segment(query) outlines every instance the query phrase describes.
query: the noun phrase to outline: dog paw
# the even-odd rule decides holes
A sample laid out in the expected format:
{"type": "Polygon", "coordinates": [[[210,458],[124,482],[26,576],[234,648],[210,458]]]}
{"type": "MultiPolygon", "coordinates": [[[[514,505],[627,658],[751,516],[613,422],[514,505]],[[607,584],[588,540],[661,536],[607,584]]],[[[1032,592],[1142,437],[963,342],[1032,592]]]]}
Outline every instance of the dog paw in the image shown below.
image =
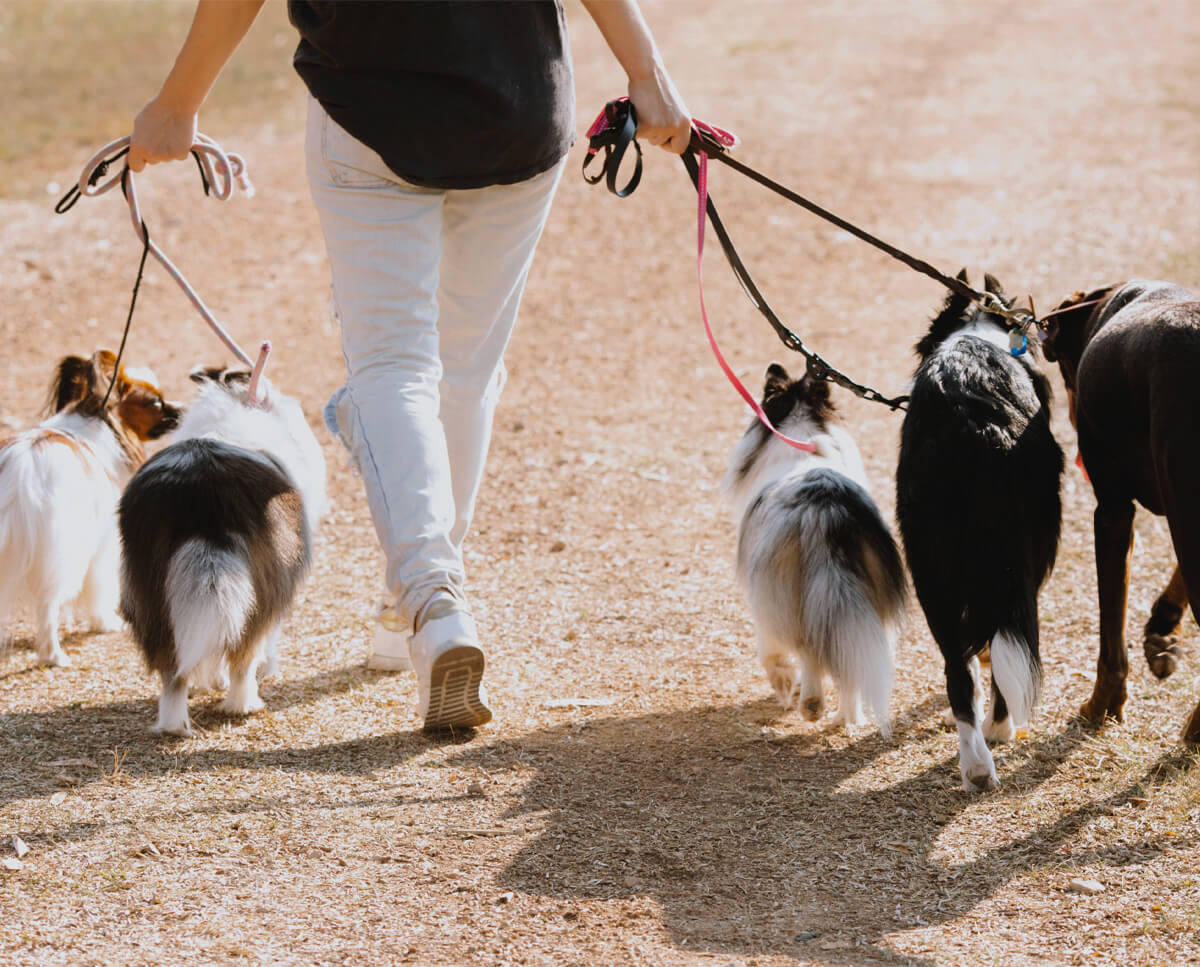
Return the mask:
{"type": "Polygon", "coordinates": [[[986,740],[993,743],[1009,743],[1015,738],[1016,730],[1012,718],[1008,717],[998,723],[993,721],[990,712],[982,727],[983,733],[986,740]]]}
{"type": "Polygon", "coordinates": [[[1150,671],[1159,679],[1164,679],[1170,676],[1177,668],[1179,659],[1182,655],[1182,649],[1176,635],[1165,636],[1153,633],[1146,633],[1144,641],[1144,651],[1150,671]]]}
{"type": "Polygon", "coordinates": [[[40,664],[50,667],[69,667],[74,663],[68,654],[63,651],[61,647],[56,646],[45,655],[39,655],[40,664]]]}
{"type": "Polygon", "coordinates": [[[1080,706],[1079,715],[1083,720],[1097,726],[1102,726],[1109,717],[1119,723],[1123,723],[1123,701],[1119,703],[1111,702],[1094,696],[1080,706]]]}
{"type": "Polygon", "coordinates": [[[1182,739],[1185,744],[1194,749],[1200,746],[1200,704],[1191,714],[1182,734],[1182,739]]]}
{"type": "Polygon", "coordinates": [[[123,622],[117,614],[110,612],[91,616],[89,623],[89,630],[96,633],[111,633],[121,630],[123,626],[123,622]]]}
{"type": "Polygon", "coordinates": [[[994,773],[984,769],[978,769],[969,773],[963,772],[963,791],[972,793],[992,791],[999,788],[999,783],[994,773]]]}
{"type": "Polygon", "coordinates": [[[248,699],[239,698],[235,699],[228,697],[217,706],[219,711],[231,716],[244,717],[265,708],[265,704],[260,697],[256,696],[248,699]]]}
{"type": "Polygon", "coordinates": [[[794,702],[795,694],[798,684],[798,676],[796,667],[792,664],[777,660],[764,661],[764,668],[769,682],[777,698],[785,710],[790,709],[794,702]]]}
{"type": "Polygon", "coordinates": [[[166,735],[183,738],[189,738],[194,734],[187,719],[185,719],[181,722],[178,721],[165,723],[161,721],[157,722],[151,729],[152,733],[156,735],[166,735]]]}
{"type": "Polygon", "coordinates": [[[260,683],[266,679],[274,677],[279,674],[279,665],[278,660],[275,656],[271,656],[258,666],[256,670],[256,680],[260,683]]]}
{"type": "Polygon", "coordinates": [[[822,695],[819,694],[802,697],[801,702],[801,713],[803,718],[808,721],[816,721],[820,719],[824,709],[824,699],[822,695]]]}

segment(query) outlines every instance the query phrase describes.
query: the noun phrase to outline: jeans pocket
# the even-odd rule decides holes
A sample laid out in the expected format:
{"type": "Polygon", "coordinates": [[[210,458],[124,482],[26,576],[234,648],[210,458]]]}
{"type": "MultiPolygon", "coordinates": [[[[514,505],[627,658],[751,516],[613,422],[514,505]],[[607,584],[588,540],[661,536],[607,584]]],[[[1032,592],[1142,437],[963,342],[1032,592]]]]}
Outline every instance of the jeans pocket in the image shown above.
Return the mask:
{"type": "Polygon", "coordinates": [[[396,183],[397,178],[385,164],[379,154],[347,132],[322,107],[321,134],[321,145],[322,157],[333,183],[341,186],[366,188],[383,187],[396,183]]]}
{"type": "Polygon", "coordinates": [[[352,437],[354,421],[354,417],[348,396],[347,387],[342,386],[329,398],[322,411],[323,421],[327,429],[343,446],[349,452],[353,453],[353,444],[352,437]]]}

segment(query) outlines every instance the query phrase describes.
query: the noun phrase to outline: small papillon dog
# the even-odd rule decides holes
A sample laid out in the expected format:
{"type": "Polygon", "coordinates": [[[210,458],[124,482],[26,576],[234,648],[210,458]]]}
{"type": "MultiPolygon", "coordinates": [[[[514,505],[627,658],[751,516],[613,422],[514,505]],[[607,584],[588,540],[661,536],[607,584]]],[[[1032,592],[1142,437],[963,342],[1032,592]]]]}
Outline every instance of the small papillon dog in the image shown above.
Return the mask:
{"type": "Polygon", "coordinates": [[[862,698],[883,736],[890,734],[889,712],[894,650],[905,610],[907,585],[897,545],[867,490],[863,465],[853,438],[835,421],[828,382],[808,375],[793,381],[783,367],[773,363],[767,370],[762,407],[771,423],[787,436],[814,442],[816,453],[799,451],[776,437],[756,418],[734,449],[724,483],[738,529],[736,573],[750,607],[758,642],[758,655],[774,691],[785,708],[791,708],[798,688],[802,715],[813,722],[823,715],[825,677],[832,677],[840,693],[836,724],[863,725],[862,698]]]}
{"type": "Polygon", "coordinates": [[[326,505],[324,457],[298,403],[262,379],[257,388],[258,403],[251,400],[249,371],[197,368],[189,375],[200,387],[170,444],[145,463],[126,488],[118,513],[124,553],[121,574],[121,607],[149,667],[160,674],[162,684],[155,732],[184,736],[192,734],[187,704],[188,684],[229,684],[221,710],[243,716],[264,707],[258,692],[259,667],[265,658],[264,675],[274,673],[280,629],[310,564],[313,534],[326,505]]]}
{"type": "Polygon", "coordinates": [[[102,348],[90,357],[68,356],[59,361],[47,407],[53,415],[37,426],[0,442],[0,617],[9,617],[19,598],[31,601],[35,610],[37,658],[46,665],[63,666],[71,664],[60,643],[59,628],[66,609],[77,601],[95,631],[113,631],[121,626],[117,617],[119,552],[115,513],[121,489],[145,458],[143,442],[159,437],[177,425],[181,410],[165,400],[151,371],[122,366],[114,376],[115,354],[102,348]]]}

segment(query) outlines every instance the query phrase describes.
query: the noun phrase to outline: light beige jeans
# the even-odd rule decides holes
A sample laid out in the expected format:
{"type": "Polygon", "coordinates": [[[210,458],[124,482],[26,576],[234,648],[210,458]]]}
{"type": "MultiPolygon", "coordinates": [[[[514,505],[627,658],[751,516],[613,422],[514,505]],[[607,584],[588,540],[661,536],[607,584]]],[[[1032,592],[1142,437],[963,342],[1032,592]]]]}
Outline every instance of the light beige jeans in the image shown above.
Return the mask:
{"type": "Polygon", "coordinates": [[[433,591],[444,586],[465,599],[462,546],[471,522],[491,434],[494,410],[505,378],[502,356],[515,324],[523,288],[565,161],[523,183],[467,190],[428,189],[407,183],[390,171],[377,154],[344,130],[310,97],[306,147],[308,179],[324,235],[331,272],[334,310],[339,319],[347,379],[325,407],[325,422],[348,449],[361,473],[376,531],[386,559],[385,583],[398,614],[408,622],[433,591]]]}

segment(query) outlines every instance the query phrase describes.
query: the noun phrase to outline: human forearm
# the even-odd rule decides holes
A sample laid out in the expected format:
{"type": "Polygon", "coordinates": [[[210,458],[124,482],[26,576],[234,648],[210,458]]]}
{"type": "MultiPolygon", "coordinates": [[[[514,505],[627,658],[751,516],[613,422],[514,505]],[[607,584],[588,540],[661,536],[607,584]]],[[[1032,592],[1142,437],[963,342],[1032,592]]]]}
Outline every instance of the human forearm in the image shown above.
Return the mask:
{"type": "Polygon", "coordinates": [[[630,99],[638,112],[638,134],[651,143],[679,153],[686,149],[690,135],[690,120],[686,107],[668,75],[657,47],[636,0],[582,0],[583,4],[628,77],[630,99]]]}
{"type": "Polygon", "coordinates": [[[199,0],[190,30],[158,94],[144,107],[135,120],[128,161],[131,170],[140,171],[145,164],[186,157],[194,140],[196,129],[196,116],[218,75],[249,30],[265,0],[199,0]]]}
{"type": "Polygon", "coordinates": [[[176,110],[194,113],[198,111],[220,72],[249,30],[265,0],[199,0],[190,30],[158,96],[158,100],[176,110]]]}

